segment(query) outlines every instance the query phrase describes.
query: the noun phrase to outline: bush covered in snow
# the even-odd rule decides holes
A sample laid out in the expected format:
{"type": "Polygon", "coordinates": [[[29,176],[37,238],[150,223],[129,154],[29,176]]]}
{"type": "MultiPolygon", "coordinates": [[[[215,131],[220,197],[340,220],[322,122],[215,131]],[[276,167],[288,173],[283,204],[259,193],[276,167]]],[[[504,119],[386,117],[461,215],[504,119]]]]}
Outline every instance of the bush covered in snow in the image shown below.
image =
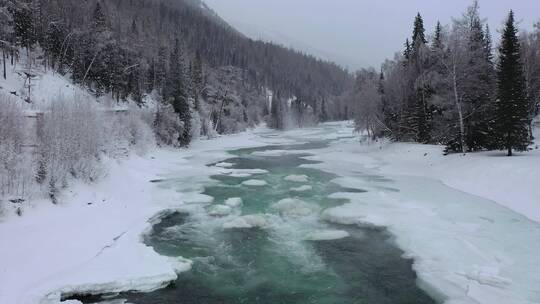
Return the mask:
{"type": "Polygon", "coordinates": [[[0,93],[0,196],[15,195],[23,195],[27,186],[29,176],[27,168],[29,163],[23,152],[24,131],[24,114],[22,109],[12,97],[0,93]]]}
{"type": "Polygon", "coordinates": [[[0,197],[9,198],[27,198],[37,194],[47,195],[53,202],[57,202],[60,189],[67,186],[71,180],[80,180],[86,182],[93,182],[105,173],[101,161],[103,157],[117,158],[127,156],[130,152],[143,153],[155,145],[155,138],[152,128],[155,116],[154,110],[131,107],[118,108],[96,103],[95,99],[75,95],[69,99],[59,95],[50,102],[48,106],[36,111],[24,111],[20,100],[0,93],[0,197]]]}

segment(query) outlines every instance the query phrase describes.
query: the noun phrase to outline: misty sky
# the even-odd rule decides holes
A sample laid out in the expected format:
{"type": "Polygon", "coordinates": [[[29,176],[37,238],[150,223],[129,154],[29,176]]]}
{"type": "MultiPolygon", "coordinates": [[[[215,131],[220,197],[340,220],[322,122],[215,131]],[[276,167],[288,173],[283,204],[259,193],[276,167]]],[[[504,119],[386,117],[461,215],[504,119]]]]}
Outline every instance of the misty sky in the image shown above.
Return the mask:
{"type": "MultiPolygon", "coordinates": [[[[414,16],[418,11],[423,15],[426,28],[430,34],[438,19],[444,24],[450,24],[453,17],[460,17],[472,0],[297,0],[205,0],[206,3],[228,22],[249,36],[278,42],[337,62],[352,69],[370,66],[378,66],[387,58],[391,58],[396,51],[400,50],[406,38],[411,35],[414,16]]],[[[480,8],[482,16],[488,19],[494,39],[498,40],[498,31],[509,10],[513,8],[520,23],[520,28],[532,29],[534,23],[540,19],[540,0],[480,0],[480,8]]]]}

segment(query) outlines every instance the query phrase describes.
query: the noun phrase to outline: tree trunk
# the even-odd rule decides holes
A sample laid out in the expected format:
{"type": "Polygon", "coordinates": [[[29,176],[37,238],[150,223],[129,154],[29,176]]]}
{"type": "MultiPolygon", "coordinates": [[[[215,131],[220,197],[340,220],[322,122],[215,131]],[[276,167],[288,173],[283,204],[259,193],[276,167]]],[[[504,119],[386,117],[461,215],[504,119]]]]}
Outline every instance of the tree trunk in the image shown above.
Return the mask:
{"type": "Polygon", "coordinates": [[[508,147],[508,151],[507,156],[509,156],[509,157],[513,155],[512,150],[512,148],[510,147],[508,147]]]}
{"type": "Polygon", "coordinates": [[[6,66],[6,56],[4,48],[2,51],[3,63],[3,78],[6,79],[7,79],[6,66]]]}
{"type": "Polygon", "coordinates": [[[453,68],[453,87],[455,102],[458,113],[459,118],[460,134],[460,138],[462,153],[466,154],[465,132],[464,122],[462,110],[459,98],[458,90],[457,85],[456,66],[454,63],[453,68]]]}

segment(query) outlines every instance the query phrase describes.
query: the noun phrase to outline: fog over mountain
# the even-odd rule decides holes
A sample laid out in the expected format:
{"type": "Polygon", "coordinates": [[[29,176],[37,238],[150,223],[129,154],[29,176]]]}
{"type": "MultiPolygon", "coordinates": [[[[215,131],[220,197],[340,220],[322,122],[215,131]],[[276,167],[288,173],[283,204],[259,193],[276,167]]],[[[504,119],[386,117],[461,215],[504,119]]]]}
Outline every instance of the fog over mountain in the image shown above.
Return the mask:
{"type": "MultiPolygon", "coordinates": [[[[351,69],[370,66],[377,66],[387,58],[391,58],[396,50],[401,49],[405,39],[410,36],[413,19],[418,11],[423,15],[428,33],[432,33],[438,19],[443,24],[450,24],[453,17],[459,17],[473,1],[467,0],[448,1],[444,0],[423,0],[401,1],[394,0],[374,1],[342,0],[338,1],[318,0],[275,0],[271,1],[259,0],[206,0],[205,2],[223,18],[248,36],[255,37],[257,32],[261,37],[267,37],[270,32],[275,42],[300,48],[305,51],[324,58],[329,55],[338,63],[351,69]]],[[[501,29],[503,20],[510,9],[514,9],[521,28],[530,29],[538,19],[537,13],[540,9],[540,2],[536,0],[485,0],[480,2],[480,10],[483,17],[487,19],[494,32],[501,29]]],[[[493,37],[498,39],[498,34],[493,37]]]]}

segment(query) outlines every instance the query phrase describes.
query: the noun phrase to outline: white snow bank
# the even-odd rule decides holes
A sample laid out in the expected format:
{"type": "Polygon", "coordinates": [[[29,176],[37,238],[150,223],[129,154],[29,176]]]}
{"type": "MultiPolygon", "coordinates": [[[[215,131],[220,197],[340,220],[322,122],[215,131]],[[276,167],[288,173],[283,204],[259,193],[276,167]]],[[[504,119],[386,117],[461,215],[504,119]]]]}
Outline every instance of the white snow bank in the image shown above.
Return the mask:
{"type": "Polygon", "coordinates": [[[307,216],[313,213],[318,210],[318,207],[298,199],[294,198],[287,198],[281,200],[271,206],[278,211],[281,215],[288,216],[296,217],[307,216]]]}
{"type": "Polygon", "coordinates": [[[266,186],[268,184],[266,181],[262,180],[255,179],[251,179],[249,180],[243,181],[242,184],[243,185],[245,186],[256,187],[266,186]]]}
{"type": "Polygon", "coordinates": [[[315,155],[305,158],[323,163],[303,166],[319,168],[343,177],[333,181],[344,187],[368,190],[364,193],[335,193],[330,197],[351,199],[351,203],[324,211],[323,218],[336,223],[386,227],[395,238],[397,245],[406,252],[405,256],[414,259],[413,266],[418,275],[418,284],[442,303],[449,304],[525,304],[540,303],[540,273],[537,269],[540,246],[535,240],[540,239],[540,224],[529,219],[540,220],[540,206],[537,202],[540,195],[540,188],[535,184],[540,178],[540,151],[536,150],[510,158],[503,156],[505,152],[488,152],[443,156],[441,147],[428,145],[375,143],[361,144],[355,139],[342,139],[323,149],[307,151],[315,155]]]}
{"type": "Polygon", "coordinates": [[[226,205],[215,205],[211,207],[208,213],[209,215],[214,216],[224,216],[228,215],[232,212],[232,208],[230,206],[226,205]]]}
{"type": "Polygon", "coordinates": [[[264,228],[268,225],[266,219],[264,215],[247,215],[243,216],[240,216],[230,221],[225,223],[222,225],[223,229],[241,229],[260,228],[264,228]]]}
{"type": "Polygon", "coordinates": [[[190,150],[174,150],[160,149],[145,157],[133,156],[120,162],[116,160],[105,160],[104,166],[108,168],[107,176],[95,184],[76,184],[62,193],[59,205],[53,205],[47,200],[31,201],[31,207],[24,210],[22,217],[5,213],[0,223],[0,303],[13,304],[58,303],[62,293],[106,293],[126,291],[148,291],[162,287],[175,280],[178,272],[188,269],[188,264],[181,260],[171,260],[158,254],[151,248],[141,243],[141,235],[151,227],[148,220],[163,210],[185,208],[185,202],[209,203],[214,199],[196,193],[201,190],[198,184],[208,182],[210,176],[227,169],[206,166],[229,157],[226,150],[261,146],[278,140],[262,139],[255,133],[267,131],[260,128],[240,134],[220,137],[212,140],[194,141],[190,150]],[[162,179],[164,183],[151,183],[147,181],[162,179]]]}
{"type": "Polygon", "coordinates": [[[236,208],[237,207],[241,206],[243,202],[242,198],[238,197],[233,197],[235,198],[229,198],[223,203],[226,205],[230,207],[236,208]]]}
{"type": "Polygon", "coordinates": [[[308,176],[304,175],[290,175],[283,178],[287,181],[293,182],[302,183],[308,182],[308,176]]]}
{"type": "Polygon", "coordinates": [[[307,235],[305,239],[307,240],[316,241],[322,241],[333,240],[342,239],[350,236],[348,232],[343,230],[318,230],[312,232],[307,235]]]}
{"type": "Polygon", "coordinates": [[[294,187],[290,188],[290,191],[295,192],[303,192],[310,191],[314,188],[312,186],[308,185],[302,185],[304,186],[294,187]]]}

